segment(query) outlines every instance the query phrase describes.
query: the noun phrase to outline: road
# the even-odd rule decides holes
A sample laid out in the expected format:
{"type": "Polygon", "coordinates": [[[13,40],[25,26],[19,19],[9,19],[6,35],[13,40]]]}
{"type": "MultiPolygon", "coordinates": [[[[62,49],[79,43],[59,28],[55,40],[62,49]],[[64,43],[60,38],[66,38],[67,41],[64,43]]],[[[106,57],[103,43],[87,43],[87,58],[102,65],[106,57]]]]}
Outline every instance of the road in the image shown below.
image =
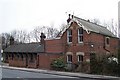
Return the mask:
{"type": "MultiPolygon", "coordinates": [[[[39,78],[40,79],[40,78],[59,78],[60,79],[60,78],[64,78],[65,79],[65,78],[69,80],[69,79],[78,79],[77,77],[70,77],[70,76],[61,76],[62,75],[44,74],[45,73],[27,72],[27,71],[21,71],[22,70],[2,69],[2,78],[17,78],[18,80],[19,78],[39,78]],[[70,78],[68,79],[68,78],[70,78]]],[[[90,80],[91,79],[79,78],[79,80],[90,80]]],[[[91,80],[93,80],[92,78],[91,80]]],[[[31,79],[32,80],[32,79],[31,79]]]]}

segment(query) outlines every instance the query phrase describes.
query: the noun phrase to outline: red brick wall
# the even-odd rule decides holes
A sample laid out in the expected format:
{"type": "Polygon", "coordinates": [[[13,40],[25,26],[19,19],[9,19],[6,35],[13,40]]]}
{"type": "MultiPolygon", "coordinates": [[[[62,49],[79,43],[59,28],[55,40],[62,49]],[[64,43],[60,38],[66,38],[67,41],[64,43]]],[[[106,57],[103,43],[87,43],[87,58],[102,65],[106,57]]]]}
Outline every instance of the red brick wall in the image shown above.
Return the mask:
{"type": "Polygon", "coordinates": [[[28,66],[26,67],[33,68],[37,68],[37,55],[36,58],[34,55],[33,57],[33,61],[30,61],[30,56],[28,59],[28,66]]]}
{"type": "Polygon", "coordinates": [[[43,53],[45,54],[39,54],[39,61],[38,68],[47,69],[51,69],[51,66],[50,65],[53,60],[60,57],[60,55],[53,54],[49,54],[43,53]]]}
{"type": "MultiPolygon", "coordinates": [[[[14,57],[13,60],[10,56],[9,59],[9,64],[10,66],[23,67],[36,68],[37,68],[37,56],[33,56],[33,61],[30,61],[30,57],[29,54],[26,62],[26,58],[25,54],[23,59],[22,60],[19,56],[19,59],[14,53],[14,57]]],[[[17,53],[16,52],[16,54],[17,54],[17,53]]],[[[34,53],[33,52],[33,54],[34,54],[34,53]]]]}
{"type": "Polygon", "coordinates": [[[11,66],[22,67],[26,67],[26,59],[24,58],[23,60],[14,58],[13,61],[10,57],[9,60],[9,65],[11,66]]]}
{"type": "Polygon", "coordinates": [[[46,51],[44,52],[53,53],[59,53],[63,52],[63,45],[60,39],[56,39],[52,40],[46,40],[45,42],[46,44],[45,49],[46,51]]]}

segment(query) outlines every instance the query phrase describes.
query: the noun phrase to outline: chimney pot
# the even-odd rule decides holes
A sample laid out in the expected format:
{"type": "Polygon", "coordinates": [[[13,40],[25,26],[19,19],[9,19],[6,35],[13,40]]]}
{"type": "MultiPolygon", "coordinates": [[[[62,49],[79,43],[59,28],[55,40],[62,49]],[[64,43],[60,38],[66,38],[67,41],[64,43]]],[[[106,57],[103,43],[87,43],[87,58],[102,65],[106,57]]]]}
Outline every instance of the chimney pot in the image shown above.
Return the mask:
{"type": "Polygon", "coordinates": [[[10,40],[10,45],[13,45],[14,43],[14,39],[11,35],[10,40]]]}
{"type": "Polygon", "coordinates": [[[75,15],[72,15],[72,20],[74,16],[75,15]]]}
{"type": "Polygon", "coordinates": [[[71,14],[69,14],[69,18],[67,19],[67,23],[69,23],[71,19],[71,17],[70,19],[71,14]]]}

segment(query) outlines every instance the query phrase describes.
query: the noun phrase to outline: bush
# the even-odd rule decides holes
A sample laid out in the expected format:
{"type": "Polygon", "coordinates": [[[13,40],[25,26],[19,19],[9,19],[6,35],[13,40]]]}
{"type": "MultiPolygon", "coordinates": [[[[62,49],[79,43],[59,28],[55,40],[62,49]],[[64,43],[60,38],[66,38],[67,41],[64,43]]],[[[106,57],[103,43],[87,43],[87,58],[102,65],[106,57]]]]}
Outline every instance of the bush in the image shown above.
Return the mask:
{"type": "Polygon", "coordinates": [[[118,73],[118,64],[114,61],[111,62],[106,64],[106,68],[109,75],[117,75],[118,73]]]}
{"type": "Polygon", "coordinates": [[[118,49],[118,76],[120,76],[120,49],[118,49]]]}
{"type": "Polygon", "coordinates": [[[107,57],[105,57],[100,60],[101,59],[95,59],[93,63],[92,61],[91,68],[91,73],[95,74],[99,74],[110,75],[117,76],[117,74],[118,76],[119,66],[117,62],[112,60],[110,62],[107,57]]]}
{"type": "Polygon", "coordinates": [[[51,64],[52,69],[57,70],[64,70],[65,65],[64,60],[63,58],[58,58],[54,60],[53,61],[51,64]]]}

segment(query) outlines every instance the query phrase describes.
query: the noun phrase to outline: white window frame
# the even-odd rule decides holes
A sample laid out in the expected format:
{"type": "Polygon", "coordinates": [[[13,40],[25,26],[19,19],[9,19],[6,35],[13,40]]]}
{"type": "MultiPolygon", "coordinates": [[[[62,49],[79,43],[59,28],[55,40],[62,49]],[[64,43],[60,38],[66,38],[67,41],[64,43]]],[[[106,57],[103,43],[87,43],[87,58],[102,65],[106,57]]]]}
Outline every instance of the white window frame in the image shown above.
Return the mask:
{"type": "Polygon", "coordinates": [[[84,37],[83,36],[83,34],[79,34],[79,31],[80,27],[78,30],[78,43],[83,43],[83,41],[80,41],[80,36],[84,37]]]}
{"type": "Polygon", "coordinates": [[[85,56],[84,52],[78,52],[76,53],[78,61],[79,62],[83,62],[83,61],[79,61],[80,59],[79,60],[79,55],[83,56],[83,60],[84,60],[84,54],[85,56]]]}
{"type": "MultiPolygon", "coordinates": [[[[73,56],[71,55],[67,55],[67,59],[67,63],[73,63],[71,62],[73,61],[68,61],[69,60],[68,57],[69,56],[73,56]]],[[[72,60],[72,59],[71,58],[71,60],[72,60]]]]}
{"type": "MultiPolygon", "coordinates": [[[[80,61],[80,57],[79,56],[85,57],[82,55],[77,55],[78,59],[78,62],[82,62],[84,61],[80,61]]],[[[83,59],[84,59],[84,58],[83,57],[83,59]]]]}
{"type": "Polygon", "coordinates": [[[69,37],[72,37],[72,35],[69,35],[69,30],[73,31],[70,29],[68,29],[67,32],[67,43],[70,43],[68,44],[73,43],[68,41],[70,40],[69,37]]]}

